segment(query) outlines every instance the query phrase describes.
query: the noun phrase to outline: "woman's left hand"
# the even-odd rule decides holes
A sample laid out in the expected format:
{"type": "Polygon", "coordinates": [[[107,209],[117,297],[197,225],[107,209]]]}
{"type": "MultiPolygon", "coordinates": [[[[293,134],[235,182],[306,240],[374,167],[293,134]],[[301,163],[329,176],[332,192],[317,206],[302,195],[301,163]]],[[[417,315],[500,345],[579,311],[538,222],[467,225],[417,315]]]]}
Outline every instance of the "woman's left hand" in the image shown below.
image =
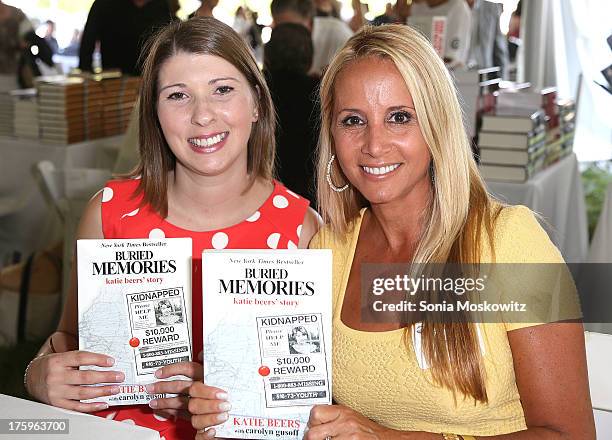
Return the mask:
{"type": "MultiPolygon", "coordinates": [[[[201,363],[195,362],[179,362],[158,369],[155,373],[155,378],[162,379],[178,375],[189,377],[191,380],[181,380],[161,381],[150,384],[146,386],[148,394],[159,394],[166,393],[179,395],[175,397],[152,399],[148,406],[163,413],[184,418],[189,420],[191,416],[188,410],[189,392],[189,388],[194,381],[203,381],[203,367],[201,363]]],[[[200,353],[199,358],[202,358],[200,353]]]]}
{"type": "Polygon", "coordinates": [[[334,440],[346,438],[354,439],[380,439],[389,437],[394,431],[384,427],[372,421],[355,411],[347,407],[340,405],[316,405],[311,410],[308,424],[309,428],[304,437],[304,440],[323,440],[329,437],[333,438],[334,440]]]}

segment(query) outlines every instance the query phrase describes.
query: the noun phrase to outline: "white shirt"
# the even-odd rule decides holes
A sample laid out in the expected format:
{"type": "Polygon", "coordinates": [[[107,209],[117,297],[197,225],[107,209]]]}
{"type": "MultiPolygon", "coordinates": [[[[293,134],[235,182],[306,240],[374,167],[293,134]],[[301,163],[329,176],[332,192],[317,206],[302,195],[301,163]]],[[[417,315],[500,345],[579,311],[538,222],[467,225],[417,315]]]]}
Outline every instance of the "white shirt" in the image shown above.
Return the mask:
{"type": "Polygon", "coordinates": [[[447,18],[446,25],[446,45],[444,53],[445,58],[451,59],[450,65],[454,67],[467,64],[470,45],[472,13],[465,0],[448,0],[447,2],[436,7],[430,8],[426,2],[416,3],[412,3],[411,16],[443,16],[447,18]]]}
{"type": "Polygon", "coordinates": [[[334,17],[322,16],[315,16],[313,22],[312,36],[314,53],[313,54],[313,61],[310,73],[320,74],[323,70],[330,62],[337,51],[344,46],[344,45],[353,34],[353,32],[346,23],[334,17]]]}

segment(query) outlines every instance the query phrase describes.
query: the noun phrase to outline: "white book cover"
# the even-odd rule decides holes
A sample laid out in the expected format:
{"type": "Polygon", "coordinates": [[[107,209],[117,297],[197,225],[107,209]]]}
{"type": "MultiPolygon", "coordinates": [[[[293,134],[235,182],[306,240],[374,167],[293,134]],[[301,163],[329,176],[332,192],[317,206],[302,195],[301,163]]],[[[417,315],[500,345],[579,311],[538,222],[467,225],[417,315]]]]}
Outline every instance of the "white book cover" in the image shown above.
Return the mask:
{"type": "Polygon", "coordinates": [[[259,439],[302,439],[312,406],[316,404],[331,404],[332,306],[332,255],[330,250],[210,250],[202,254],[203,301],[204,383],[227,390],[232,407],[227,421],[216,428],[216,437],[259,439]]]}
{"type": "Polygon", "coordinates": [[[129,239],[77,240],[79,349],[109,355],[116,360],[112,367],[87,366],[80,369],[121,371],[126,375],[119,394],[90,400],[86,402],[107,402],[109,406],[118,405],[146,404],[152,399],[166,396],[146,394],[145,385],[159,380],[154,377],[155,371],[161,367],[178,362],[192,360],[191,333],[191,268],[192,242],[190,238],[172,238],[168,239],[129,239]]]}

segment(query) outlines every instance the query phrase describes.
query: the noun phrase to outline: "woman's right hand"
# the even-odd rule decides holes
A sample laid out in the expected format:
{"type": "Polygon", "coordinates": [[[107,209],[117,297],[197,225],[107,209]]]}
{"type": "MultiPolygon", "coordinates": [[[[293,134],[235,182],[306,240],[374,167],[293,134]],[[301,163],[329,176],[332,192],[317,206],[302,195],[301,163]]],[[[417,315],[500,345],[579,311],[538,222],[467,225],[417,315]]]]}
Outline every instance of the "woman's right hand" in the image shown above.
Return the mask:
{"type": "Polygon", "coordinates": [[[228,412],[231,408],[231,404],[227,401],[228,397],[227,393],[220,389],[215,387],[209,386],[200,381],[196,381],[189,387],[189,400],[188,407],[189,411],[192,415],[192,425],[197,431],[196,440],[208,439],[214,437],[216,431],[211,427],[221,424],[227,420],[229,416],[228,412]]]}
{"type": "Polygon", "coordinates": [[[83,386],[104,383],[121,383],[125,378],[124,373],[117,371],[109,371],[79,370],[79,367],[93,365],[101,367],[111,367],[114,363],[114,359],[106,355],[84,351],[68,351],[66,352],[45,354],[34,359],[27,369],[25,380],[25,386],[30,395],[40,401],[54,406],[81,412],[92,412],[102,410],[109,406],[105,403],[81,403],[80,401],[119,393],[119,385],[91,386],[83,386]]]}

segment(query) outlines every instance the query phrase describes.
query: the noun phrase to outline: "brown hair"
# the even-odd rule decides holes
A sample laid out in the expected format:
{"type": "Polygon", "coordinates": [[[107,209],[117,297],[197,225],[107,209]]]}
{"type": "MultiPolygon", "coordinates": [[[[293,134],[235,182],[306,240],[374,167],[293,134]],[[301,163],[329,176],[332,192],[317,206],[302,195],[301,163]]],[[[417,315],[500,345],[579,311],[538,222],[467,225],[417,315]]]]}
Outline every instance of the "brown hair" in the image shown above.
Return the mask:
{"type": "MultiPolygon", "coordinates": [[[[321,83],[320,94],[322,119],[318,150],[317,187],[319,205],[323,218],[330,228],[341,235],[346,233],[350,221],[359,215],[360,209],[370,204],[351,184],[343,193],[336,193],[327,185],[326,176],[328,162],[335,149],[331,131],[334,106],[335,81],[342,69],[355,60],[367,58],[391,60],[401,74],[413,99],[419,125],[431,155],[432,199],[422,216],[424,227],[413,259],[414,263],[480,263],[482,246],[488,244],[494,259],[493,236],[493,224],[500,210],[499,205],[488,194],[478,171],[462,121],[462,114],[453,82],[447,69],[428,41],[417,31],[406,25],[387,25],[378,27],[366,26],[353,36],[336,55],[327,69],[321,83]],[[484,232],[489,239],[482,243],[484,232]]],[[[437,383],[481,402],[487,402],[484,373],[475,324],[470,324],[460,312],[440,322],[425,321],[422,328],[423,351],[437,383]]],[[[343,186],[347,180],[336,160],[331,170],[332,180],[336,185],[343,186]]],[[[410,339],[410,328],[405,331],[406,345],[410,339]]]]}
{"type": "Polygon", "coordinates": [[[184,22],[176,21],[168,25],[149,38],[140,56],[143,61],[139,114],[139,139],[140,163],[128,177],[142,177],[136,194],[143,194],[143,204],[148,204],[163,217],[167,217],[167,175],[175,166],[175,158],[163,134],[157,115],[158,87],[159,72],[163,63],[179,52],[217,56],[227,61],[237,68],[247,80],[257,103],[258,119],[253,125],[248,143],[248,160],[247,171],[253,176],[272,179],[275,150],[275,114],[269,90],[252,54],[244,41],[232,28],[213,18],[207,17],[196,17],[184,22]]]}

